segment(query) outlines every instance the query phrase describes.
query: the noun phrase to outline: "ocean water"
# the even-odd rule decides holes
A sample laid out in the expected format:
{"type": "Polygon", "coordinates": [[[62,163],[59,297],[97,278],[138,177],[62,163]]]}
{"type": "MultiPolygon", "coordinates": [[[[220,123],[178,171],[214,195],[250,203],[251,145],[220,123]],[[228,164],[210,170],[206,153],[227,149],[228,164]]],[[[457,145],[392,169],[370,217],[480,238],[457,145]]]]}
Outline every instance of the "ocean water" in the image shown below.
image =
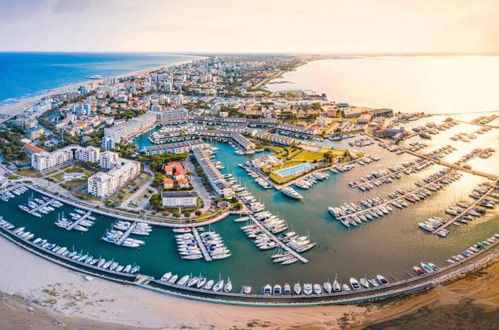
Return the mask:
{"type": "Polygon", "coordinates": [[[266,85],[273,91],[295,89],[313,90],[320,93],[326,93],[329,99],[339,102],[346,102],[358,106],[385,107],[404,112],[448,113],[467,113],[499,110],[499,94],[496,89],[499,84],[499,56],[404,56],[402,57],[369,57],[312,61],[292,72],[286,73],[272,84],[266,85]]]}
{"type": "Polygon", "coordinates": [[[109,77],[162,65],[166,65],[196,58],[195,56],[177,55],[154,53],[143,54],[135,53],[24,53],[2,52],[0,56],[0,107],[17,102],[19,99],[41,95],[52,89],[88,80],[90,76],[98,74],[104,77],[109,77]]]}

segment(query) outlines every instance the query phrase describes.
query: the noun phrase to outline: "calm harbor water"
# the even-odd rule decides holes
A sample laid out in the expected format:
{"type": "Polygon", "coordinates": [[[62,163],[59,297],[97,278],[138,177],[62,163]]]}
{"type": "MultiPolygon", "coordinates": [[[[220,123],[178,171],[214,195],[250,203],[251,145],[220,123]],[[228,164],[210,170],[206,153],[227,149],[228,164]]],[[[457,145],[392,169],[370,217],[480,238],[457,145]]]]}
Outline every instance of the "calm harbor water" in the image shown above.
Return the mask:
{"type": "Polygon", "coordinates": [[[0,52],[0,107],[6,105],[14,103],[20,99],[41,95],[52,89],[85,81],[92,75],[100,75],[108,77],[158,66],[171,64],[196,58],[195,56],[177,55],[154,53],[143,54],[139,53],[26,53],[0,52]]]}
{"type": "MultiPolygon", "coordinates": [[[[228,217],[212,226],[221,235],[233,255],[228,259],[210,262],[198,261],[181,261],[177,253],[173,235],[170,229],[154,227],[152,234],[146,238],[146,245],[135,250],[104,243],[100,238],[113,222],[111,218],[100,216],[94,226],[87,233],[69,232],[53,225],[58,215],[54,212],[40,219],[26,214],[18,208],[16,204],[27,201],[31,193],[27,193],[3,205],[2,215],[14,224],[26,226],[27,230],[58,244],[90,252],[94,255],[116,260],[122,264],[136,263],[142,266],[141,272],[158,278],[168,270],[181,275],[191,273],[196,276],[201,273],[213,279],[230,277],[237,291],[242,284],[251,284],[257,292],[265,283],[306,282],[321,283],[327,279],[334,280],[336,275],[344,283],[352,276],[359,278],[366,274],[371,277],[380,273],[400,279],[407,278],[406,272],[421,261],[428,261],[443,265],[445,259],[460,252],[466,247],[499,231],[497,211],[489,211],[487,216],[460,227],[451,226],[451,234],[445,239],[424,232],[418,228],[417,223],[432,215],[444,216],[444,210],[452,203],[464,199],[476,184],[483,182],[483,178],[465,174],[462,179],[445,187],[437,194],[404,210],[395,209],[392,214],[352,229],[346,229],[327,213],[327,205],[337,205],[344,201],[358,201],[378,195],[384,196],[399,187],[411,187],[415,181],[437,171],[441,167],[434,165],[415,175],[405,176],[391,184],[384,185],[366,193],[347,187],[348,182],[363,175],[414,158],[409,155],[395,155],[375,145],[364,149],[371,154],[378,154],[382,159],[370,166],[358,167],[349,173],[337,175],[331,173],[329,180],[318,184],[308,191],[301,191],[305,198],[300,202],[291,200],[275,190],[265,190],[256,184],[237,164],[247,161],[247,156],[236,155],[228,144],[215,143],[219,148],[216,158],[224,163],[225,168],[222,172],[235,174],[244,186],[265,204],[269,210],[287,220],[291,230],[304,235],[310,235],[312,241],[318,241],[318,246],[305,254],[310,263],[279,266],[272,263],[270,257],[273,251],[261,252],[240,230],[242,224],[234,222],[235,216],[228,217]]],[[[446,156],[445,160],[452,160],[478,146],[497,142],[497,133],[492,131],[480,136],[471,143],[450,141],[448,137],[469,127],[460,125],[438,135],[439,145],[450,144],[460,148],[456,153],[446,156]]],[[[473,163],[497,174],[499,169],[490,164],[497,164],[497,158],[478,159],[473,163]]],[[[347,141],[329,142],[329,146],[342,149],[347,141]]],[[[141,146],[148,143],[145,135],[135,140],[141,146]]],[[[72,208],[64,206],[63,211],[67,214],[72,208]]]]}
{"type": "Polygon", "coordinates": [[[499,94],[496,87],[499,83],[499,56],[404,56],[400,57],[369,57],[312,61],[292,72],[284,74],[282,78],[275,81],[282,83],[266,85],[272,91],[295,89],[313,90],[319,93],[326,93],[329,99],[339,102],[347,102],[356,106],[385,107],[404,112],[449,113],[466,113],[499,110],[499,94]]]}

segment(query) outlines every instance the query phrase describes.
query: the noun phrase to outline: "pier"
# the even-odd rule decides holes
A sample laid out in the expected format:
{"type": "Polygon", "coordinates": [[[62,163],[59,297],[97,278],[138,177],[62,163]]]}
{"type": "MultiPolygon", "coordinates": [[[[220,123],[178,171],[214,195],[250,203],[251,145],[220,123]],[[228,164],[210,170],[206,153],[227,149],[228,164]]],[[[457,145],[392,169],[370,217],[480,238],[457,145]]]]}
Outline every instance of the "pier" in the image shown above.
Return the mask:
{"type": "Polygon", "coordinates": [[[79,224],[79,223],[87,218],[91,215],[91,212],[89,211],[84,215],[82,216],[67,227],[66,226],[66,230],[71,230],[79,224]]]}
{"type": "MultiPolygon", "coordinates": [[[[437,164],[453,169],[469,173],[475,175],[484,177],[488,179],[496,180],[499,179],[499,175],[488,173],[467,168],[461,165],[458,165],[440,160],[415,152],[403,147],[399,146],[398,149],[407,153],[423,159],[429,160],[437,164]]],[[[377,141],[383,143],[388,142],[371,134],[365,134],[369,136],[377,141]]],[[[478,154],[466,161],[468,162],[474,158],[475,158],[480,154],[478,154]]]]}
{"type": "MultiPolygon", "coordinates": [[[[451,219],[441,226],[431,232],[435,234],[439,231],[448,227],[449,226],[476,206],[493,192],[497,185],[493,185],[486,193],[477,200],[474,202],[467,208],[462,212],[451,219]]],[[[496,183],[494,184],[497,184],[497,180],[496,183]]]]}
{"type": "Polygon", "coordinates": [[[42,208],[47,206],[51,204],[52,202],[52,200],[51,200],[47,202],[44,202],[46,203],[40,205],[35,208],[28,211],[28,213],[33,214],[35,212],[36,212],[42,208]]]}
{"type": "Polygon", "coordinates": [[[397,200],[402,199],[410,195],[415,193],[415,192],[425,188],[436,182],[456,173],[452,170],[450,171],[444,175],[425,184],[404,194],[393,199],[389,199],[369,208],[365,208],[359,211],[344,215],[336,218],[338,220],[348,217],[353,216],[371,209],[386,205],[392,202],[397,200]]]}
{"type": "Polygon", "coordinates": [[[135,228],[137,224],[136,222],[132,222],[130,226],[126,231],[118,240],[116,243],[116,245],[122,245],[123,243],[128,237],[135,228]]]}
{"type": "Polygon", "coordinates": [[[297,252],[281,241],[273,234],[264,227],[263,224],[258,221],[253,215],[249,215],[250,219],[271,239],[277,243],[282,249],[287,251],[288,252],[303,263],[308,263],[308,259],[304,258],[301,254],[297,252]]]}
{"type": "MultiPolygon", "coordinates": [[[[408,170],[410,171],[422,165],[422,162],[418,162],[410,166],[406,167],[403,166],[402,168],[394,171],[390,170],[389,169],[390,173],[387,174],[370,180],[366,180],[365,184],[366,183],[371,183],[371,182],[379,180],[380,181],[384,180],[388,178],[393,178],[393,176],[399,174],[404,173],[405,175],[404,171],[408,170]]],[[[360,182],[350,186],[352,187],[350,188],[356,188],[361,185],[365,183],[364,182],[360,182]]],[[[424,160],[430,163],[428,164],[430,165],[425,165],[425,168],[431,166],[435,164],[434,162],[429,160],[424,160]]]]}
{"type": "Polygon", "coordinates": [[[192,232],[202,253],[205,260],[206,261],[212,261],[212,259],[205,246],[202,241],[198,231],[197,228],[193,227],[192,230],[192,232]]]}

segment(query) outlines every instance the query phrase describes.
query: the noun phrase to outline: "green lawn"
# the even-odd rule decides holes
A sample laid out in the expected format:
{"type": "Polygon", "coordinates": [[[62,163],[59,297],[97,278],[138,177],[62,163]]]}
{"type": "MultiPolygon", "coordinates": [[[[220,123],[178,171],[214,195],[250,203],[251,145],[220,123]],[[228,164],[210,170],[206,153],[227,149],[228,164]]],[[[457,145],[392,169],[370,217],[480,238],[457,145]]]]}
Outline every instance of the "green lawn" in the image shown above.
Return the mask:
{"type": "Polygon", "coordinates": [[[20,175],[34,177],[42,177],[42,175],[38,172],[32,169],[20,169],[22,170],[18,170],[18,172],[20,175]]]}

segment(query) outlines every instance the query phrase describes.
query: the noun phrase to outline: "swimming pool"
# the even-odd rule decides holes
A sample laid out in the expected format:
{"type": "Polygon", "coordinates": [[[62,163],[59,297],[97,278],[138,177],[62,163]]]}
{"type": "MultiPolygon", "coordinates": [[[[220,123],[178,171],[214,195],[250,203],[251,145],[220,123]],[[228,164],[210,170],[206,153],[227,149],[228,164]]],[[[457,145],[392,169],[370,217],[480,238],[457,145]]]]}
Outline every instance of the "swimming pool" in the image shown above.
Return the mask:
{"type": "Polygon", "coordinates": [[[314,166],[310,163],[309,164],[308,162],[297,165],[276,171],[278,175],[284,177],[301,173],[309,170],[313,168],[314,166]]]}

